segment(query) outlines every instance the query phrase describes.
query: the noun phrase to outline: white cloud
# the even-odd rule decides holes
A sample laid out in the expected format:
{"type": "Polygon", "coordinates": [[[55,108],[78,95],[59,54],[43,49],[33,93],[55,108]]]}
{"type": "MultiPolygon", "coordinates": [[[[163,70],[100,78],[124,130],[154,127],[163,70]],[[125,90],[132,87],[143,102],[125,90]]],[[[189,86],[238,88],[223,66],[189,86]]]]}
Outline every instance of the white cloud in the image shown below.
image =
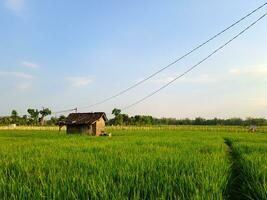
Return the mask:
{"type": "Polygon", "coordinates": [[[5,77],[14,77],[24,79],[32,79],[35,78],[31,75],[26,73],[20,72],[14,72],[4,71],[0,71],[0,76],[5,77]]]}
{"type": "Polygon", "coordinates": [[[20,72],[11,72],[11,76],[12,75],[19,78],[27,79],[31,79],[34,77],[31,75],[26,73],[20,72]]]}
{"type": "Polygon", "coordinates": [[[31,88],[32,84],[32,79],[35,77],[31,75],[26,73],[13,71],[0,71],[0,80],[2,77],[9,81],[14,82],[14,86],[16,90],[23,92],[27,91],[31,88]]]}
{"type": "Polygon", "coordinates": [[[17,12],[22,10],[24,6],[24,0],[6,0],[6,6],[10,9],[17,12]]]}
{"type": "Polygon", "coordinates": [[[248,77],[253,78],[264,78],[262,79],[267,80],[267,65],[258,65],[260,66],[255,66],[243,68],[234,68],[230,70],[229,71],[230,74],[234,76],[248,77]]]}
{"type": "Polygon", "coordinates": [[[70,83],[72,87],[82,87],[86,86],[92,82],[92,79],[88,77],[69,77],[67,78],[70,83]]]}
{"type": "Polygon", "coordinates": [[[40,68],[40,65],[38,64],[27,61],[22,61],[21,64],[23,66],[29,68],[37,69],[40,68]]]}

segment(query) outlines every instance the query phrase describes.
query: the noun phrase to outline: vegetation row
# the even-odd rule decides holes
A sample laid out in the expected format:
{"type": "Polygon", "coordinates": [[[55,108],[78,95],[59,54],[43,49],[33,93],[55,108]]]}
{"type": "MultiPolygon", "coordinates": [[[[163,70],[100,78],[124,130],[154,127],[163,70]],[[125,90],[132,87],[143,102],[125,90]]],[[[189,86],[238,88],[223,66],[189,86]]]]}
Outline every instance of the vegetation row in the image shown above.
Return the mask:
{"type": "MultiPolygon", "coordinates": [[[[210,125],[233,126],[248,126],[252,125],[259,126],[267,126],[267,119],[261,118],[251,118],[243,119],[239,118],[221,119],[217,118],[211,119],[206,119],[199,117],[192,119],[186,119],[164,118],[156,118],[151,116],[137,115],[133,116],[129,116],[126,114],[122,114],[120,110],[115,108],[111,113],[115,116],[109,120],[107,125],[126,126],[138,126],[161,125],[206,125],[210,126],[210,125]]],[[[64,121],[66,118],[66,116],[62,115],[58,117],[54,116],[50,117],[51,118],[45,120],[45,117],[51,115],[51,110],[47,108],[44,108],[40,110],[30,108],[27,110],[28,114],[26,115],[20,116],[16,110],[12,111],[10,116],[0,117],[0,125],[4,126],[12,124],[23,126],[33,126],[44,125],[49,126],[56,125],[60,121],[64,121]]]]}

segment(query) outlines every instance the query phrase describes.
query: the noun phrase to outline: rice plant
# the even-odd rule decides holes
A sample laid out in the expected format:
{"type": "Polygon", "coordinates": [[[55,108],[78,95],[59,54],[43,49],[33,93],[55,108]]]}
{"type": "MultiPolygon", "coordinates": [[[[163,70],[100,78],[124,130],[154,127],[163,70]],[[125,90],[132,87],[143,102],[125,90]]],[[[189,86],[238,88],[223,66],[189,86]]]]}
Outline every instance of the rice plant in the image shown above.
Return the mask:
{"type": "MultiPolygon", "coordinates": [[[[257,191],[257,197],[266,197],[266,161],[266,153],[266,135],[249,135],[251,140],[246,141],[248,134],[244,133],[195,130],[151,129],[146,130],[124,129],[112,129],[112,137],[91,137],[80,135],[68,135],[54,131],[36,131],[4,130],[0,131],[0,199],[194,199],[231,199],[232,195],[229,189],[232,175],[232,159],[229,155],[229,147],[224,143],[227,136],[232,142],[233,151],[238,150],[241,159],[240,164],[247,178],[244,184],[251,193],[257,191]]],[[[247,191],[246,195],[251,195],[247,191]]]]}

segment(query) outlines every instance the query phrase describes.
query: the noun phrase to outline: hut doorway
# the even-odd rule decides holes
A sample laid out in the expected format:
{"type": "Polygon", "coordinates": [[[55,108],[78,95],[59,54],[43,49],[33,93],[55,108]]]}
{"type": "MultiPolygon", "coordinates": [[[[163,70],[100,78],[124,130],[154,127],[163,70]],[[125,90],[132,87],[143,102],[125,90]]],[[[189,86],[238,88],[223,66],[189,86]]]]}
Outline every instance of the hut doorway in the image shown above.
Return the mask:
{"type": "Polygon", "coordinates": [[[90,126],[92,126],[92,135],[95,136],[96,134],[97,126],[96,128],[96,123],[94,123],[90,126]]]}

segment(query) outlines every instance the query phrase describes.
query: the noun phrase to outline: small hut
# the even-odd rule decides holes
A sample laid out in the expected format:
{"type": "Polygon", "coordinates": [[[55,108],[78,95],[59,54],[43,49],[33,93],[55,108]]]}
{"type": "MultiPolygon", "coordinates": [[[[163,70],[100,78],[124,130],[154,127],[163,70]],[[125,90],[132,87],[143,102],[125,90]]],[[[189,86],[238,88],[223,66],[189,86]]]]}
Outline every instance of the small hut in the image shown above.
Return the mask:
{"type": "Polygon", "coordinates": [[[105,132],[105,123],[107,122],[107,118],[105,113],[103,112],[96,112],[92,113],[72,113],[67,117],[65,121],[65,125],[67,126],[67,134],[85,134],[89,135],[98,136],[105,132]]]}

